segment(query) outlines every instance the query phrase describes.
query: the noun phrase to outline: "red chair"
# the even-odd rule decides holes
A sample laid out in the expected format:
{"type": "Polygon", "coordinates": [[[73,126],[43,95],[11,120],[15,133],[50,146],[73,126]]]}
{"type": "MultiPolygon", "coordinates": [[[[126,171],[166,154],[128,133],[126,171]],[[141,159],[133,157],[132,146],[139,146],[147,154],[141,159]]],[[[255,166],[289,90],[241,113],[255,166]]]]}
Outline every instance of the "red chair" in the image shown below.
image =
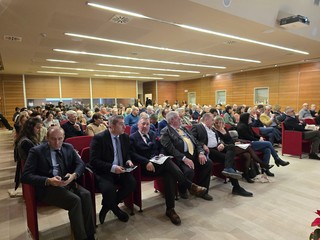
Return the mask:
{"type": "Polygon", "coordinates": [[[125,126],[125,131],[124,132],[128,135],[130,136],[130,133],[131,127],[128,125],[125,126]]]}
{"type": "Polygon", "coordinates": [[[259,127],[252,127],[252,129],[257,135],[261,136],[259,127]]]}
{"type": "Polygon", "coordinates": [[[80,154],[83,148],[91,146],[90,145],[91,141],[93,137],[94,136],[78,136],[76,137],[67,138],[64,142],[72,144],[73,146],[79,153],[80,154]]]}
{"type": "MultiPolygon", "coordinates": [[[[91,194],[92,202],[93,206],[94,216],[96,216],[96,204],[95,194],[97,193],[101,193],[99,189],[97,187],[95,183],[95,180],[94,175],[91,169],[87,168],[86,167],[86,171],[84,181],[84,186],[91,194]]],[[[134,194],[130,194],[125,200],[124,198],[124,203],[126,207],[128,207],[131,211],[131,215],[134,215],[134,205],[133,207],[134,201],[134,194]]],[[[87,147],[83,148],[80,155],[82,160],[87,164],[89,162],[90,158],[90,147],[87,147]]],[[[96,217],[94,219],[96,225],[96,217]]]]}
{"type": "Polygon", "coordinates": [[[307,118],[305,120],[304,118],[304,122],[307,124],[312,125],[317,125],[315,118],[307,118]]]}
{"type": "Polygon", "coordinates": [[[67,122],[69,121],[67,120],[61,120],[60,122],[60,126],[61,126],[67,122]]]}
{"type": "Polygon", "coordinates": [[[289,130],[285,130],[285,126],[283,122],[282,124],[282,155],[287,154],[298,156],[299,156],[301,160],[302,156],[302,153],[305,152],[309,153],[310,151],[310,147],[311,143],[307,140],[303,140],[303,132],[289,130]]]}
{"type": "Polygon", "coordinates": [[[192,125],[185,125],[184,127],[189,130],[193,129],[192,128],[192,125]]]}

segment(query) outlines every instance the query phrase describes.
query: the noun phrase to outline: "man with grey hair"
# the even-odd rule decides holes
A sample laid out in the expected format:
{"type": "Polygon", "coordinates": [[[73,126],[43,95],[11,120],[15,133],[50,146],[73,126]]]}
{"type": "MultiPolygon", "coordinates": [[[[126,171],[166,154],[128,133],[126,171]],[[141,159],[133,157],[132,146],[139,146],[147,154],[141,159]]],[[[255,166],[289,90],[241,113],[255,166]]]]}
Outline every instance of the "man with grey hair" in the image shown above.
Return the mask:
{"type": "Polygon", "coordinates": [[[190,118],[188,118],[185,114],[185,109],[186,108],[182,107],[175,110],[178,112],[178,113],[181,120],[182,125],[184,126],[188,125],[191,126],[192,124],[190,118]]]}
{"type": "Polygon", "coordinates": [[[287,116],[284,122],[284,126],[286,130],[290,130],[303,132],[302,137],[305,140],[309,140],[312,142],[312,146],[311,151],[308,158],[313,159],[320,160],[320,158],[318,155],[319,151],[320,139],[320,133],[317,129],[317,131],[304,130],[306,125],[307,124],[299,122],[295,115],[294,109],[292,107],[288,106],[285,110],[287,116]]]}
{"type": "Polygon", "coordinates": [[[77,118],[77,114],[75,111],[71,110],[70,110],[66,112],[66,113],[68,120],[68,122],[67,122],[61,126],[64,129],[65,133],[65,139],[72,137],[79,136],[83,136],[84,134],[82,127],[82,125],[78,122],[76,122],[77,118]]]}
{"type": "MultiPolygon", "coordinates": [[[[212,200],[212,197],[208,193],[210,182],[211,173],[212,167],[212,161],[205,156],[205,153],[202,147],[199,143],[193,136],[189,130],[181,126],[181,120],[177,112],[173,111],[167,113],[166,118],[168,125],[162,129],[161,134],[161,143],[167,153],[175,158],[177,164],[180,168],[186,177],[192,182],[195,174],[195,169],[199,172],[197,184],[201,186],[206,188],[208,190],[201,197],[206,200],[212,200]]],[[[181,198],[188,198],[187,189],[184,185],[179,185],[179,190],[181,198]]]]}

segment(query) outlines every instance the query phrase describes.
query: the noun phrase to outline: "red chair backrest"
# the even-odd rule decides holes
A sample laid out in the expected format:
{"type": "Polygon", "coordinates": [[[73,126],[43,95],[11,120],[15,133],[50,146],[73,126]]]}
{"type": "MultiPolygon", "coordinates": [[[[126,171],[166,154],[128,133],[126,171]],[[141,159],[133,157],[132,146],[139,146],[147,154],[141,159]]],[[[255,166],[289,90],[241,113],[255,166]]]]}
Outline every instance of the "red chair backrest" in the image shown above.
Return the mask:
{"type": "Polygon", "coordinates": [[[131,127],[128,125],[126,125],[125,128],[125,132],[127,135],[131,135],[130,134],[131,127]]]}
{"type": "Polygon", "coordinates": [[[90,159],[90,147],[86,147],[84,148],[83,148],[80,155],[82,160],[84,161],[82,162],[88,163],[90,159]]]}
{"type": "Polygon", "coordinates": [[[314,118],[308,118],[303,120],[306,122],[304,123],[308,124],[312,124],[316,125],[316,122],[314,118]]]}
{"type": "Polygon", "coordinates": [[[86,147],[89,147],[93,136],[78,136],[76,137],[67,138],[64,142],[72,144],[75,149],[80,153],[81,153],[82,149],[86,147]]]}

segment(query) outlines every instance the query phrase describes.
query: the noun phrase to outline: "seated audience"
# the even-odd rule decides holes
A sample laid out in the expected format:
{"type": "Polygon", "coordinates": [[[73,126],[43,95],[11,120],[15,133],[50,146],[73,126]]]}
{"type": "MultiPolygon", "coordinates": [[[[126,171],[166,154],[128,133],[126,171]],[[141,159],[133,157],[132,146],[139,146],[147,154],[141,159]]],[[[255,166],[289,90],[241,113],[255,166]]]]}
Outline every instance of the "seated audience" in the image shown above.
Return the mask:
{"type": "Polygon", "coordinates": [[[318,155],[319,151],[320,137],[320,131],[318,130],[313,131],[311,130],[305,130],[305,128],[306,124],[304,123],[299,122],[299,120],[295,117],[295,113],[293,108],[291,107],[287,107],[285,111],[287,116],[284,122],[285,129],[288,130],[298,131],[303,132],[302,137],[302,138],[306,140],[310,140],[312,143],[312,148],[308,158],[313,159],[320,160],[320,158],[318,155]]]}
{"type": "Polygon", "coordinates": [[[65,139],[72,137],[78,136],[82,136],[84,135],[82,126],[83,125],[78,122],[76,122],[77,118],[77,114],[75,111],[71,110],[70,110],[66,113],[68,120],[68,122],[67,122],[61,126],[64,130],[65,134],[65,139]]]}
{"type": "MultiPolygon", "coordinates": [[[[193,136],[190,131],[185,128],[181,126],[181,120],[177,112],[173,111],[167,113],[166,117],[168,124],[166,127],[161,130],[161,143],[165,150],[167,154],[173,156],[175,159],[177,164],[189,181],[193,182],[194,174],[194,170],[198,171],[199,175],[198,179],[197,184],[207,189],[206,193],[202,197],[203,199],[208,200],[212,200],[212,196],[208,194],[209,189],[212,166],[212,161],[206,158],[205,153],[202,147],[199,143],[193,136]]],[[[181,198],[188,199],[187,186],[179,184],[179,191],[181,198]]]]}
{"type": "Polygon", "coordinates": [[[76,239],[87,239],[94,240],[95,227],[93,219],[93,210],[90,192],[74,181],[83,174],[85,167],[84,163],[74,149],[70,144],[63,143],[64,137],[64,130],[57,126],[48,129],[48,143],[40,145],[31,149],[28,156],[22,175],[21,182],[34,185],[36,192],[36,198],[44,203],[68,210],[72,230],[76,239]]]}
{"type": "Polygon", "coordinates": [[[299,112],[299,120],[302,121],[307,118],[312,118],[312,116],[308,108],[308,103],[304,103],[302,106],[302,108],[299,112]]]}
{"type": "Polygon", "coordinates": [[[102,115],[99,113],[95,113],[92,117],[93,122],[88,125],[86,130],[86,134],[90,136],[93,136],[107,129],[106,125],[104,124],[102,115]]]}
{"type": "Polygon", "coordinates": [[[121,202],[134,191],[136,184],[135,179],[131,173],[125,171],[125,167],[132,167],[133,164],[130,158],[130,143],[129,136],[124,133],[125,128],[124,119],[120,114],[115,116],[111,116],[109,120],[109,129],[106,130],[94,136],[90,146],[90,162],[87,166],[93,170],[97,184],[102,194],[102,207],[99,216],[100,223],[103,224],[107,213],[110,210],[117,216],[120,221],[127,222],[129,218],[128,214],[120,209],[118,205],[121,202]]]}
{"type": "Polygon", "coordinates": [[[54,119],[54,115],[52,111],[48,111],[46,114],[46,117],[44,121],[43,122],[44,127],[49,128],[51,126],[60,126],[60,124],[58,120],[56,119],[54,119]]]}
{"type": "Polygon", "coordinates": [[[248,170],[249,172],[249,167],[252,166],[252,160],[256,161],[255,162],[260,164],[261,168],[265,169],[269,169],[274,166],[272,165],[267,165],[260,159],[252,148],[253,147],[249,146],[245,149],[242,148],[236,145],[241,143],[242,142],[238,139],[233,139],[229,133],[229,129],[228,131],[225,127],[225,124],[222,117],[218,116],[214,118],[214,127],[216,130],[220,139],[225,144],[230,145],[235,145],[235,155],[242,157],[245,159],[245,170],[243,174],[243,176],[247,181],[247,182],[251,183],[255,182],[249,177],[248,170]]]}
{"type": "Polygon", "coordinates": [[[182,126],[186,126],[187,125],[191,126],[192,124],[192,123],[189,117],[185,115],[185,108],[182,107],[175,110],[178,112],[178,113],[181,120],[181,122],[182,126]]]}
{"type": "Polygon", "coordinates": [[[237,125],[236,120],[234,116],[232,107],[230,106],[226,106],[225,110],[226,112],[224,113],[224,117],[223,117],[225,124],[229,124],[232,128],[233,130],[237,125]]]}
{"type": "MultiPolygon", "coordinates": [[[[281,160],[280,158],[272,145],[269,141],[266,141],[252,130],[250,114],[248,113],[244,113],[242,114],[241,114],[239,123],[237,127],[237,131],[239,135],[239,139],[241,139],[251,141],[251,147],[256,151],[262,151],[263,153],[263,162],[267,165],[269,165],[270,157],[270,153],[274,159],[275,163],[278,167],[280,166],[284,166],[289,165],[289,162],[281,160]]],[[[271,170],[267,169],[266,168],[265,173],[269,176],[273,176],[275,175],[269,171],[271,170]]]]}
{"type": "Polygon", "coordinates": [[[127,125],[131,126],[137,123],[139,119],[139,114],[138,116],[139,110],[140,109],[134,106],[132,106],[132,112],[128,115],[126,116],[124,120],[126,126],[127,125]]]}
{"type": "Polygon", "coordinates": [[[24,124],[27,120],[28,118],[29,120],[29,115],[28,111],[21,111],[17,120],[15,124],[14,123],[15,132],[16,130],[16,135],[18,135],[24,124]]]}
{"type": "Polygon", "coordinates": [[[243,176],[235,170],[234,162],[235,152],[235,148],[234,144],[227,145],[222,142],[220,142],[218,134],[213,127],[213,115],[210,113],[206,113],[202,118],[201,123],[192,126],[192,133],[195,138],[203,148],[213,162],[219,162],[223,163],[225,167],[222,172],[225,176],[230,178],[230,181],[233,187],[232,194],[243,196],[253,196],[253,194],[247,191],[239,185],[238,179],[239,179],[243,176]]]}
{"type": "Polygon", "coordinates": [[[176,183],[177,181],[180,185],[184,185],[191,192],[196,196],[200,197],[206,192],[206,188],[198,186],[187,179],[179,168],[171,159],[167,159],[163,164],[159,164],[151,162],[150,159],[154,157],[164,153],[161,146],[160,142],[156,140],[156,133],[150,130],[150,122],[148,116],[140,116],[139,120],[138,125],[139,130],[130,136],[131,147],[132,151],[132,159],[135,163],[140,164],[141,168],[141,174],[144,176],[163,176],[165,191],[166,210],[166,214],[169,218],[173,224],[179,225],[181,224],[181,220],[179,216],[175,211],[175,201],[176,183]]]}
{"type": "Polygon", "coordinates": [[[170,110],[167,108],[166,108],[162,110],[161,114],[163,118],[163,120],[161,120],[158,124],[158,136],[160,136],[161,130],[167,126],[167,121],[166,116],[167,114],[170,110]]]}

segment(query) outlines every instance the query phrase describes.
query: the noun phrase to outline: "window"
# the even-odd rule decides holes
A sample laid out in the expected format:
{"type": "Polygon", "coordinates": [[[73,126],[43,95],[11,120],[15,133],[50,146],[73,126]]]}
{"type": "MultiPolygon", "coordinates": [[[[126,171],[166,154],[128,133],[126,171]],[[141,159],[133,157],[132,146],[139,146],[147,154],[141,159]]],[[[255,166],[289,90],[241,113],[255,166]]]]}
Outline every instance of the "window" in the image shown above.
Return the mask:
{"type": "Polygon", "coordinates": [[[255,88],[254,91],[254,104],[269,104],[269,88],[265,87],[261,88],[255,88]]]}
{"type": "Polygon", "coordinates": [[[226,90],[217,90],[216,93],[216,104],[220,104],[225,105],[226,103],[226,90]]]}

